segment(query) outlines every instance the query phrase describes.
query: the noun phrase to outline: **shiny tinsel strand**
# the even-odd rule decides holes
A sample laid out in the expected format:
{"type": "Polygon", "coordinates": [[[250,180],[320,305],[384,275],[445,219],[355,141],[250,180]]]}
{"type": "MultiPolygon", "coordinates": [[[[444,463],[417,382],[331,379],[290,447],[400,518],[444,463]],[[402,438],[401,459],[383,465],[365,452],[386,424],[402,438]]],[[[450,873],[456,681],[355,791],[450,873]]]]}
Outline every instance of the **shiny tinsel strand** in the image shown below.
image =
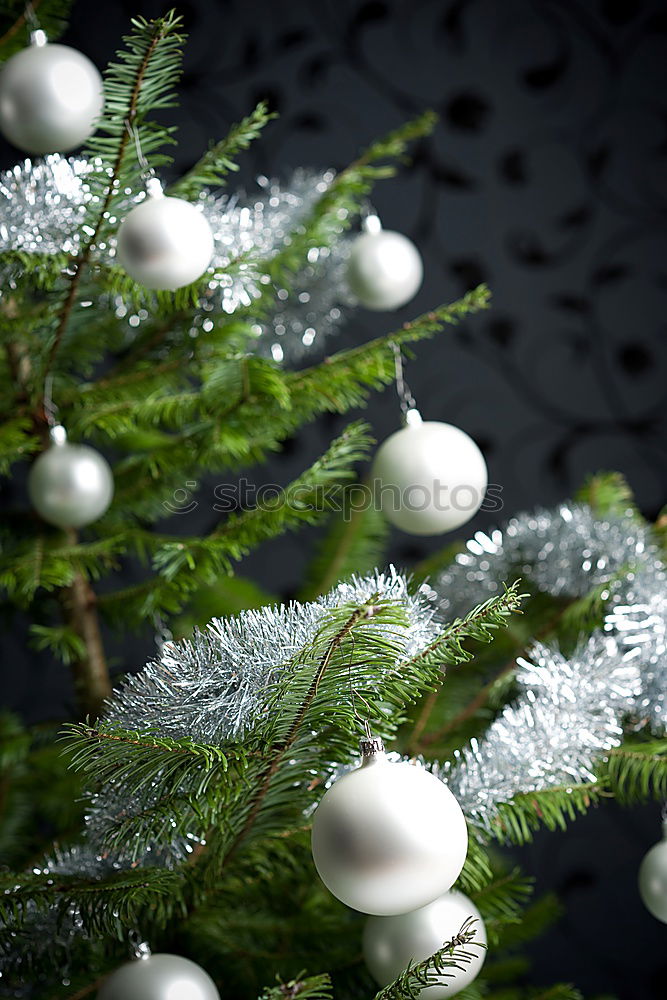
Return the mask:
{"type": "Polygon", "coordinates": [[[434,768],[447,782],[469,819],[487,831],[492,827],[500,803],[508,802],[517,794],[541,791],[551,787],[572,786],[595,781],[594,764],[606,751],[622,742],[622,718],[633,706],[640,689],[639,669],[634,659],[628,659],[615,639],[597,632],[567,659],[558,650],[536,643],[530,650],[527,658],[519,660],[516,678],[520,691],[517,701],[505,707],[480,740],[472,740],[468,746],[455,754],[455,761],[440,769],[434,768]]]}
{"type": "MultiPolygon", "coordinates": [[[[216,195],[205,192],[199,201],[214,233],[215,247],[207,289],[193,328],[206,330],[207,315],[221,310],[231,315],[241,308],[248,308],[260,297],[268,280],[263,265],[286,246],[290,235],[302,227],[335,178],[334,170],[317,171],[297,169],[286,184],[262,176],[257,179],[257,192],[216,195]]],[[[28,161],[0,174],[0,250],[21,250],[39,254],[76,253],[81,240],[80,227],[87,207],[97,199],[86,180],[97,165],[80,158],[52,154],[42,160],[28,161]]],[[[295,277],[291,289],[276,288],[277,306],[254,325],[257,352],[278,362],[295,363],[321,347],[325,339],[337,330],[354,301],[345,281],[350,242],[343,237],[347,215],[331,217],[323,246],[310,248],[306,264],[295,277]]],[[[117,316],[135,330],[148,316],[147,310],[132,311],[120,297],[113,304],[117,316]]],[[[115,255],[115,240],[111,238],[103,251],[112,259],[115,255]]],[[[16,280],[14,264],[11,271],[2,275],[5,286],[16,280]]],[[[143,191],[127,197],[127,208],[144,197],[143,191]]]]}
{"type": "MultiPolygon", "coordinates": [[[[447,617],[461,616],[480,601],[501,592],[504,583],[521,578],[539,590],[554,596],[583,597],[596,587],[602,587],[601,597],[609,603],[603,631],[618,642],[617,657],[631,655],[636,660],[642,685],[632,709],[639,725],[643,722],[657,732],[667,727],[667,653],[666,632],[667,610],[667,575],[648,529],[631,515],[597,519],[588,506],[563,503],[556,509],[520,514],[510,520],[503,531],[477,532],[467,544],[467,551],[458,555],[453,565],[440,574],[434,584],[440,599],[440,608],[447,617]]],[[[610,670],[616,660],[610,657],[610,670]]]]}
{"type": "MultiPolygon", "coordinates": [[[[391,567],[386,573],[377,573],[341,584],[315,602],[300,603],[248,610],[235,617],[214,620],[187,641],[165,643],[161,656],[127,681],[113,697],[105,717],[105,725],[135,731],[153,729],[163,737],[185,738],[204,743],[218,743],[243,735],[263,711],[265,692],[277,674],[294,655],[312,642],[327,612],[347,602],[362,604],[374,597],[404,603],[410,624],[402,633],[406,659],[423,648],[438,634],[432,590],[424,585],[414,595],[410,592],[406,578],[391,567]]],[[[401,630],[394,628],[391,632],[396,636],[401,630]]]]}

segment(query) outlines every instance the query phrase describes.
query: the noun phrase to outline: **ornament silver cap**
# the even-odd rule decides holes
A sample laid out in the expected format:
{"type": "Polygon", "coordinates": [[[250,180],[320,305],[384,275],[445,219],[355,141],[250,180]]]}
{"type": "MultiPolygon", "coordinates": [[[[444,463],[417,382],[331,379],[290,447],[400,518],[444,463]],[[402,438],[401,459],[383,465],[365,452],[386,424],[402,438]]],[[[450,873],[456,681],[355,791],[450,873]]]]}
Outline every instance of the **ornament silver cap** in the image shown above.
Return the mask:
{"type": "Polygon", "coordinates": [[[152,174],[146,176],[145,184],[147,196],[154,199],[160,199],[165,197],[163,186],[159,178],[152,174]]]}
{"type": "Polygon", "coordinates": [[[404,412],[402,418],[402,422],[405,427],[413,427],[421,425],[423,423],[423,419],[419,410],[415,407],[411,407],[404,412]]]}
{"type": "Polygon", "coordinates": [[[385,747],[381,738],[377,737],[365,737],[360,742],[360,752],[363,759],[361,763],[366,763],[367,759],[385,753],[385,747]]]}
{"type": "Polygon", "coordinates": [[[140,934],[134,930],[129,936],[129,940],[131,948],[132,958],[137,961],[143,961],[151,958],[152,954],[150,947],[147,942],[143,941],[140,934]]]}
{"type": "Polygon", "coordinates": [[[364,233],[375,235],[382,231],[382,226],[380,218],[376,214],[372,213],[364,217],[361,223],[361,228],[364,233]]]}
{"type": "Polygon", "coordinates": [[[49,429],[49,435],[52,445],[64,445],[67,441],[67,433],[65,427],[59,424],[56,424],[49,429]]]}

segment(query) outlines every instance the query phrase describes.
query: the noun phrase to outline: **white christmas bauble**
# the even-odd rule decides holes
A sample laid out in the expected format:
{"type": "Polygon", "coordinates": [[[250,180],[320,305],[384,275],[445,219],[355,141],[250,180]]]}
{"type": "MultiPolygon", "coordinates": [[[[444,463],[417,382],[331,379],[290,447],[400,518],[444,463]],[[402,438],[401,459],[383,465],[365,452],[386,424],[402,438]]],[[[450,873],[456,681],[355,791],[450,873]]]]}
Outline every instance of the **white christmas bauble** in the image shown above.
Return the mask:
{"type": "Polygon", "coordinates": [[[459,992],[477,977],[485,960],[487,939],[485,927],[478,910],[467,896],[457,891],[450,891],[428,905],[401,915],[369,918],[364,929],[363,947],[365,960],[372,975],[381,986],[389,985],[411,964],[416,964],[430,957],[458,934],[464,923],[472,917],[475,922],[470,926],[476,937],[464,948],[473,956],[469,962],[461,962],[459,968],[449,968],[442,977],[441,984],[430,986],[420,992],[420,1000],[442,1000],[459,992]]]}
{"type": "Polygon", "coordinates": [[[9,141],[19,148],[31,154],[43,154],[53,152],[66,152],[79,146],[90,137],[103,107],[103,89],[102,78],[96,67],[85,55],[70,47],[58,44],[34,44],[9,58],[0,72],[0,130],[9,141]]]}
{"type": "Polygon", "coordinates": [[[122,966],[107,978],[98,992],[96,1000],[220,1000],[218,991],[212,979],[200,966],[185,958],[169,954],[156,954],[132,961],[122,966]]]}
{"type": "Polygon", "coordinates": [[[663,839],[653,846],[644,857],[639,870],[639,893],[644,904],[653,916],[667,924],[667,819],[663,824],[663,839]]]}
{"type": "Polygon", "coordinates": [[[371,216],[365,222],[365,230],[355,239],[349,259],[347,275],[350,288],[362,306],[375,311],[395,310],[410,301],[420,288],[423,278],[423,264],[418,250],[408,238],[399,233],[381,229],[378,218],[371,216]]]}
{"type": "Polygon", "coordinates": [[[32,505],[45,521],[62,528],[70,527],[79,528],[91,523],[103,515],[110,505],[114,490],[113,476],[110,466],[101,454],[89,446],[67,443],[63,427],[57,427],[52,430],[52,445],[37,458],[30,471],[28,479],[28,491],[32,505]]]}
{"type": "Polygon", "coordinates": [[[382,751],[377,750],[376,740],[365,746],[362,765],[340,778],[326,792],[314,813],[312,831],[312,852],[318,874],[332,894],[350,907],[365,913],[383,915],[402,913],[424,905],[449,889],[460,873],[467,853],[467,829],[463,813],[456,799],[443,782],[422,767],[407,762],[391,763],[382,751]]]}
{"type": "Polygon", "coordinates": [[[403,531],[417,535],[437,535],[455,529],[473,517],[482,504],[487,486],[487,468],[483,455],[474,441],[462,430],[452,425],[434,421],[423,422],[415,409],[407,413],[407,425],[386,439],[377,451],[371,470],[375,499],[388,520],[403,531]]]}
{"type": "Polygon", "coordinates": [[[119,228],[117,251],[120,264],[136,282],[150,289],[174,290],[197,280],[206,270],[213,256],[214,240],[209,223],[199,208],[184,199],[160,196],[151,196],[130,211],[119,228]]]}

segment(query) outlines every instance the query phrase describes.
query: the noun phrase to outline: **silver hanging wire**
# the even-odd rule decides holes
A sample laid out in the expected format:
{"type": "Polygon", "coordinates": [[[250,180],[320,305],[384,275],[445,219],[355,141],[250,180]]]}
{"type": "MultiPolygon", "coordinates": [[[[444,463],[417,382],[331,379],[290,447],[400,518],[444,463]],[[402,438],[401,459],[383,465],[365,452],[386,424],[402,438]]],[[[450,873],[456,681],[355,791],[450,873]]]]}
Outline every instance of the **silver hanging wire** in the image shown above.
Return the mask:
{"type": "Polygon", "coordinates": [[[396,389],[399,400],[402,413],[405,417],[409,411],[417,409],[416,401],[404,377],[403,358],[400,347],[396,343],[392,341],[391,346],[394,353],[395,363],[395,379],[396,389]]]}
{"type": "Polygon", "coordinates": [[[134,144],[138,163],[141,168],[141,176],[149,195],[153,195],[162,194],[162,187],[161,183],[157,177],[155,171],[148,161],[143,151],[138,131],[134,123],[126,118],[125,123],[126,129],[134,144]]]}
{"type": "Polygon", "coordinates": [[[45,378],[43,394],[43,411],[49,430],[49,435],[50,439],[53,444],[64,444],[67,440],[67,434],[65,428],[59,423],[58,416],[59,410],[53,399],[53,374],[49,373],[45,378]]]}
{"type": "Polygon", "coordinates": [[[353,684],[352,669],[354,662],[355,641],[354,636],[350,636],[350,640],[352,644],[352,657],[348,664],[348,680],[350,692],[350,698],[352,710],[355,717],[362,725],[367,740],[372,740],[373,738],[369,720],[367,715],[360,715],[356,707],[355,699],[359,699],[365,706],[369,714],[371,713],[371,707],[364,697],[356,690],[353,684]]]}
{"type": "Polygon", "coordinates": [[[43,399],[43,408],[46,420],[49,428],[53,428],[58,422],[57,418],[58,412],[58,408],[53,399],[53,374],[51,372],[45,377],[43,399]]]}

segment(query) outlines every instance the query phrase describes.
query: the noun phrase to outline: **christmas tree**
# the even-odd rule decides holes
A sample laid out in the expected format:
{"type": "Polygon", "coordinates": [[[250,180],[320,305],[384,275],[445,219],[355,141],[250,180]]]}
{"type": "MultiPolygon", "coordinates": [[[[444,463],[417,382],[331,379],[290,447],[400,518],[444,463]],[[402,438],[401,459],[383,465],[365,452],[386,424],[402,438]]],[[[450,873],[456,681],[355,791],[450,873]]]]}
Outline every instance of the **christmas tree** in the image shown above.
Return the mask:
{"type": "MultiPolygon", "coordinates": [[[[16,478],[28,469],[29,500],[5,519],[0,558],[5,607],[27,641],[74,674],[79,718],[33,729],[2,716],[0,804],[0,990],[11,997],[202,1000],[224,997],[413,999],[426,987],[467,998],[579,997],[575,985],[527,988],[523,947],[559,915],[557,900],[533,897],[531,879],[505,861],[502,845],[526,843],[539,828],[561,829],[608,795],[627,802],[667,796],[663,524],[645,524],[620,476],[596,475],[571,504],[525,515],[404,573],[382,566],[388,527],[375,494],[359,481],[374,446],[367,424],[353,421],[295,481],[248,504],[220,495],[220,523],[204,537],[164,529],[176,499],[208,472],[239,476],[320,415],[358,410],[372,392],[396,381],[407,421],[392,461],[374,462],[375,478],[392,484],[417,439],[433,441],[445,425],[421,424],[401,370],[413,347],[490,304],[483,286],[372,341],[314,362],[301,348],[340,318],[343,275],[359,302],[389,310],[411,294],[421,265],[399,238],[401,269],[386,289],[366,241],[381,235],[372,216],[362,237],[349,236],[373,189],[435,122],[430,112],[376,142],[341,172],[299,173],[285,188],[270,181],[248,202],[225,191],[239,157],[272,119],[263,103],[211,147],[187,174],[161,190],[175,136],[163,120],[173,104],[184,40],[178,15],[134,22],[104,80],[104,107],[97,121],[95,69],[78,63],[75,93],[63,122],[38,86],[41,66],[75,58],[49,46],[63,26],[68,4],[46,0],[33,8],[14,3],[0,44],[2,128],[20,147],[46,156],[3,174],[1,351],[3,472],[16,478]],[[320,522],[326,528],[297,602],[280,606],[235,572],[248,553],[282,533],[320,522]],[[107,641],[150,622],[158,637],[158,653],[145,667],[127,662],[110,678],[107,641]],[[118,585],[118,568],[129,559],[142,567],[132,586],[118,585]],[[33,33],[28,81],[19,70],[28,28],[33,33]],[[84,154],[67,157],[89,130],[84,154]]],[[[660,920],[667,907],[649,871],[641,891],[660,920]]],[[[384,510],[410,530],[424,530],[423,510],[384,510]]],[[[472,472],[458,465],[451,482],[470,487],[472,472]]]]}

